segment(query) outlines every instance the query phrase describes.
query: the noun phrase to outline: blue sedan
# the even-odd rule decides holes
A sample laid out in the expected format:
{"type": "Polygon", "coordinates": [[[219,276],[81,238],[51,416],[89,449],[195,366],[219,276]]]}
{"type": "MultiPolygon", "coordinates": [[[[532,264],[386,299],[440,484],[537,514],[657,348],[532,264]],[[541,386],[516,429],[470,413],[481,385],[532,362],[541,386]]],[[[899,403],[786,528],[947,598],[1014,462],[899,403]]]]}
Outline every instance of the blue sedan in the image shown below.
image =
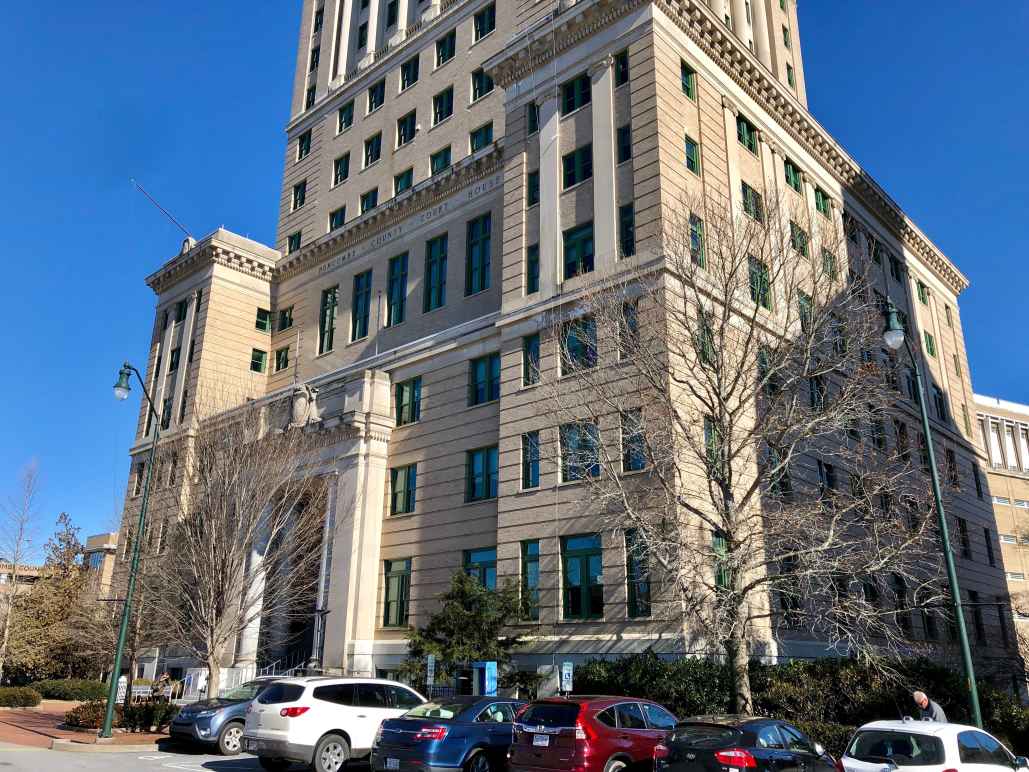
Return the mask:
{"type": "Polygon", "coordinates": [[[516,714],[525,703],[517,700],[492,697],[459,697],[430,701],[413,709],[398,718],[385,720],[380,727],[373,746],[370,761],[372,772],[499,772],[506,767],[506,757],[513,738],[513,722],[516,714]]]}

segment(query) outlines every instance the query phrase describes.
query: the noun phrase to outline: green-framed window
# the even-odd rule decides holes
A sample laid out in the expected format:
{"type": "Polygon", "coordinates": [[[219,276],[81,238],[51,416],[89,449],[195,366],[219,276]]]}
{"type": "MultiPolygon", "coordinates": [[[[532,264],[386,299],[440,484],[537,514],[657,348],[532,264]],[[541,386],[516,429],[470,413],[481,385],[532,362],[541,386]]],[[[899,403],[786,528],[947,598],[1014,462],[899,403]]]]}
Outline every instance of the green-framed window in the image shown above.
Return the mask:
{"type": "Polygon", "coordinates": [[[399,195],[413,186],[413,168],[408,168],[394,176],[394,196],[399,195]]]}
{"type": "Polygon", "coordinates": [[[561,112],[563,116],[583,107],[591,102],[591,80],[588,74],[584,73],[564,83],[561,88],[561,112]]]}
{"type": "Polygon", "coordinates": [[[712,416],[705,416],[703,424],[705,455],[710,474],[720,477],[723,473],[724,459],[724,448],[721,428],[712,416]]]}
{"type": "Polygon", "coordinates": [[[272,315],[270,310],[261,308],[258,308],[256,312],[255,329],[264,332],[272,332],[272,315]]]}
{"type": "Polygon", "coordinates": [[[386,27],[392,27],[397,25],[399,16],[399,9],[398,0],[389,0],[386,9],[386,27]]]}
{"type": "Polygon", "coordinates": [[[298,137],[297,148],[297,154],[296,158],[298,161],[303,159],[310,154],[312,141],[312,134],[311,130],[307,130],[298,137]]]}
{"type": "Polygon", "coordinates": [[[436,66],[438,67],[453,59],[456,54],[456,30],[452,30],[444,36],[436,40],[435,47],[435,52],[436,66]]]}
{"type": "Polygon", "coordinates": [[[381,131],[367,138],[364,143],[364,167],[366,168],[377,162],[381,159],[382,137],[381,131]]]}
{"type": "Polygon", "coordinates": [[[640,341],[639,332],[639,303],[638,299],[623,301],[621,312],[618,321],[618,336],[619,358],[624,359],[632,356],[638,349],[640,341]]]}
{"type": "Polygon", "coordinates": [[[497,400],[500,396],[500,355],[496,352],[470,360],[469,367],[469,383],[468,402],[469,406],[474,406],[497,400]]]}
{"type": "Polygon", "coordinates": [[[367,47],[368,39],[368,25],[366,21],[358,26],[357,43],[359,49],[363,49],[367,47]]]}
{"type": "Polygon", "coordinates": [[[540,382],[540,336],[538,332],[533,334],[523,337],[522,344],[522,382],[524,386],[534,385],[540,382]]]}
{"type": "Polygon", "coordinates": [[[815,200],[816,210],[823,215],[827,217],[831,217],[831,200],[829,196],[824,190],[819,187],[816,187],[815,192],[815,200]]]}
{"type": "Polygon", "coordinates": [[[490,288],[491,260],[491,238],[492,218],[491,213],[486,213],[472,220],[467,223],[467,247],[465,273],[465,296],[471,295],[490,288]]]}
{"type": "Polygon", "coordinates": [[[687,169],[691,172],[699,176],[701,172],[701,163],[700,148],[698,143],[688,135],[684,135],[685,162],[687,169]]]}
{"type": "Polygon", "coordinates": [[[175,304],[175,323],[177,324],[185,321],[187,313],[188,304],[188,300],[181,300],[175,304]]]}
{"type": "Polygon", "coordinates": [[[275,350],[275,372],[279,372],[288,368],[289,364],[289,345],[275,350]]]}
{"type": "Polygon", "coordinates": [[[630,72],[629,55],[627,49],[614,54],[614,85],[616,88],[627,83],[630,77],[630,72]]]}
{"type": "Polygon", "coordinates": [[[749,216],[759,222],[764,222],[764,217],[763,200],[761,194],[754,189],[746,182],[741,182],[742,203],[744,212],[749,216]]]}
{"type": "Polygon", "coordinates": [[[419,78],[420,62],[419,55],[415,56],[402,63],[400,70],[400,82],[401,90],[406,89],[418,82],[419,78]]]}
{"type": "Polygon", "coordinates": [[[540,540],[528,540],[521,543],[521,611],[523,619],[529,621],[539,621],[540,556],[540,540]]]}
{"type": "Polygon", "coordinates": [[[402,323],[405,318],[408,270],[408,252],[390,258],[388,266],[386,326],[392,326],[402,323]]]}
{"type": "Polygon", "coordinates": [[[808,250],[809,238],[807,232],[795,222],[790,220],[790,242],[793,249],[802,255],[808,257],[808,250]]]}
{"type": "Polygon", "coordinates": [[[714,560],[714,568],[715,586],[720,590],[728,589],[731,585],[731,567],[729,563],[729,557],[728,540],[724,532],[715,529],[712,533],[711,547],[714,560]]]}
{"type": "Polygon", "coordinates": [[[928,304],[929,298],[929,291],[927,286],[922,281],[918,281],[916,285],[918,299],[923,304],[928,304]]]}
{"type": "Polygon", "coordinates": [[[302,231],[297,231],[287,236],[287,254],[292,254],[300,250],[302,241],[302,231]]]}
{"type": "Polygon", "coordinates": [[[646,445],[643,429],[642,410],[635,409],[624,412],[621,418],[622,472],[631,472],[643,470],[647,466],[646,445]]]}
{"type": "Polygon", "coordinates": [[[381,79],[367,88],[367,112],[370,113],[382,106],[385,99],[385,80],[381,79]]]}
{"type": "Polygon", "coordinates": [[[293,319],[293,305],[278,310],[277,332],[292,328],[294,322],[293,319]]]}
{"type": "Polygon", "coordinates": [[[811,296],[799,290],[798,295],[798,315],[801,325],[802,331],[808,334],[811,330],[813,319],[813,301],[811,296]]]}
{"type": "Polygon", "coordinates": [[[684,94],[690,99],[695,101],[697,98],[697,74],[695,70],[682,59],[680,63],[681,81],[681,87],[684,94]]]}
{"type": "Polygon", "coordinates": [[[644,541],[636,529],[630,529],[625,532],[627,595],[628,606],[627,611],[629,618],[648,618],[651,614],[651,578],[648,551],[644,541]]]}
{"type": "Polygon", "coordinates": [[[701,307],[698,312],[697,348],[699,361],[702,365],[713,368],[717,363],[717,352],[714,331],[712,325],[711,312],[701,307]]]}
{"type": "Polygon", "coordinates": [[[586,144],[563,156],[562,162],[563,176],[563,188],[565,189],[591,178],[593,174],[593,167],[592,144],[586,144]]]}
{"type": "Polygon", "coordinates": [[[449,145],[430,155],[430,171],[433,176],[443,172],[450,168],[452,164],[451,157],[451,147],[449,145]]]}
{"type": "Polygon", "coordinates": [[[372,271],[368,270],[354,276],[353,284],[351,326],[351,341],[355,341],[366,337],[369,332],[370,304],[372,279],[372,271]]]}
{"type": "Polygon", "coordinates": [[[790,159],[786,158],[784,162],[785,179],[789,187],[798,193],[802,193],[802,173],[799,167],[790,159]]]}
{"type": "Polygon", "coordinates": [[[532,101],[526,107],[526,130],[529,135],[533,134],[539,131],[540,112],[538,103],[532,101]]]}
{"type": "Polygon", "coordinates": [[[567,280],[579,275],[592,272],[594,268],[594,225],[592,220],[581,225],[576,226],[563,232],[564,259],[564,278],[567,280]]]}
{"type": "Polygon", "coordinates": [[[348,179],[350,167],[350,153],[348,152],[334,160],[333,169],[333,184],[337,185],[342,183],[348,179]]]}
{"type": "Polygon", "coordinates": [[[259,349],[253,348],[250,363],[250,371],[258,373],[265,373],[267,365],[267,352],[259,349]]]}
{"type": "Polygon", "coordinates": [[[580,369],[588,369],[593,367],[597,364],[598,354],[598,346],[596,322],[592,316],[586,316],[564,322],[561,328],[561,374],[566,375],[580,369]]]}
{"type": "Polygon", "coordinates": [[[585,534],[561,538],[563,587],[563,619],[600,619],[604,615],[603,555],[601,538],[599,534],[585,534]]]}
{"type": "Polygon", "coordinates": [[[421,377],[418,376],[399,383],[395,386],[395,399],[396,423],[397,427],[419,422],[420,415],[421,377]]]}
{"type": "Polygon", "coordinates": [[[446,302],[446,285],[448,242],[448,233],[443,233],[426,242],[423,311],[428,312],[444,306],[446,302]]]}
{"type": "Polygon", "coordinates": [[[559,431],[561,466],[561,482],[573,482],[599,476],[601,471],[599,456],[600,443],[598,426],[591,422],[574,422],[561,425],[559,431]]]}
{"type": "Polygon", "coordinates": [[[706,264],[706,255],[704,229],[704,222],[700,217],[692,212],[689,219],[690,250],[692,262],[700,268],[704,268],[706,264]]]}
{"type": "Polygon", "coordinates": [[[465,500],[470,502],[497,498],[498,475],[498,446],[492,446],[466,452],[466,489],[465,500]]]}
{"type": "Polygon", "coordinates": [[[338,285],[322,290],[320,303],[319,320],[319,354],[327,353],[333,350],[335,326],[338,306],[338,285]]]}
{"type": "Polygon", "coordinates": [[[452,86],[449,87],[433,96],[433,126],[437,125],[448,118],[453,114],[454,96],[454,91],[452,86]]]}
{"type": "Polygon", "coordinates": [[[417,121],[417,115],[416,110],[412,110],[397,120],[396,133],[396,146],[400,147],[408,143],[414,139],[416,133],[417,121]]]}
{"type": "Polygon", "coordinates": [[[785,48],[790,49],[791,47],[791,37],[790,30],[787,26],[783,25],[782,30],[783,41],[785,48]]]}
{"type": "Polygon", "coordinates": [[[925,348],[928,355],[935,358],[937,355],[937,350],[934,336],[929,331],[924,331],[925,348]]]}
{"type": "Polygon", "coordinates": [[[526,295],[534,294],[538,292],[540,287],[540,268],[539,243],[530,245],[526,249],[525,288],[526,295]]]}
{"type": "Polygon", "coordinates": [[[540,200],[540,178],[539,169],[528,172],[526,180],[526,206],[529,207],[539,204],[540,200]]]}
{"type": "Polygon", "coordinates": [[[786,72],[788,85],[792,88],[795,88],[796,86],[795,70],[791,64],[787,63],[786,66],[786,72]]]}
{"type": "Polygon", "coordinates": [[[540,484],[540,437],[538,431],[521,434],[521,488],[524,490],[537,488],[540,484]]]}
{"type": "Polygon", "coordinates": [[[618,233],[620,253],[622,257],[634,256],[636,252],[635,217],[634,203],[630,203],[620,206],[618,210],[618,233]]]}
{"type": "Polygon", "coordinates": [[[753,123],[749,121],[745,116],[737,115],[737,136],[739,143],[752,153],[757,154],[757,130],[753,123]]]}
{"type": "Polygon", "coordinates": [[[348,129],[353,125],[354,115],[354,100],[350,100],[339,108],[337,118],[337,132],[339,133],[348,129]]]}
{"type": "Polygon", "coordinates": [[[412,559],[384,560],[384,604],[383,627],[402,627],[408,624],[412,559]]]}
{"type": "Polygon", "coordinates": [[[824,247],[822,249],[822,269],[825,276],[831,280],[835,281],[838,275],[838,265],[836,255],[828,249],[824,247]]]}
{"type": "Polygon", "coordinates": [[[620,164],[631,160],[632,156],[632,128],[631,123],[618,127],[616,135],[616,163],[620,164]]]}
{"type": "Polygon", "coordinates": [[[496,5],[492,3],[475,14],[473,18],[473,22],[474,40],[477,41],[494,31],[496,27],[496,5]]]}
{"type": "Polygon", "coordinates": [[[492,92],[495,86],[493,79],[481,68],[474,70],[471,74],[471,98],[473,102],[478,100],[492,92]]]}
{"type": "Polygon", "coordinates": [[[360,209],[362,215],[378,206],[378,189],[374,188],[362,194],[360,200],[360,209]]]}
{"type": "Polygon", "coordinates": [[[413,513],[415,509],[417,481],[417,463],[390,469],[390,515],[406,514],[413,513]]]}
{"type": "Polygon", "coordinates": [[[465,550],[463,564],[465,573],[475,579],[487,589],[496,589],[497,581],[497,555],[495,547],[465,550]]]}
{"type": "Polygon", "coordinates": [[[751,255],[748,259],[749,272],[750,295],[753,302],[766,309],[771,309],[771,290],[768,264],[751,255]]]}
{"type": "Polygon", "coordinates": [[[329,230],[332,231],[336,230],[344,226],[346,214],[346,207],[344,206],[331,211],[329,215],[329,230]]]}
{"type": "Polygon", "coordinates": [[[292,203],[291,207],[294,212],[305,205],[306,201],[307,181],[305,179],[294,185],[292,191],[292,203]]]}
{"type": "Polygon", "coordinates": [[[470,152],[475,153],[493,142],[493,122],[491,121],[474,130],[469,134],[470,152]]]}

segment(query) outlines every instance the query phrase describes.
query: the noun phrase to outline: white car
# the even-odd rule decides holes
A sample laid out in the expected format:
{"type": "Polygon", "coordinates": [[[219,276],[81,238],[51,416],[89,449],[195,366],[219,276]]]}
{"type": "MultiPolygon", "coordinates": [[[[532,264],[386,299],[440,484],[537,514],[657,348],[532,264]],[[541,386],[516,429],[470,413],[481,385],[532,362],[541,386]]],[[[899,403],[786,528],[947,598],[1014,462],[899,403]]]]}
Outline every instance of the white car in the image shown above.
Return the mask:
{"type": "Polygon", "coordinates": [[[843,772],[981,772],[996,772],[1029,769],[1029,760],[1023,757],[1016,757],[992,735],[977,728],[958,724],[918,721],[909,718],[904,720],[878,721],[863,725],[852,737],[840,761],[843,772]]]}
{"type": "Polygon", "coordinates": [[[243,750],[258,755],[262,768],[270,770],[285,770],[292,762],[304,762],[318,772],[338,772],[349,759],[367,756],[372,748],[377,731],[383,720],[400,716],[411,708],[426,702],[424,697],[405,685],[396,682],[376,679],[323,677],[304,677],[278,681],[262,693],[248,708],[243,736],[243,750]]]}

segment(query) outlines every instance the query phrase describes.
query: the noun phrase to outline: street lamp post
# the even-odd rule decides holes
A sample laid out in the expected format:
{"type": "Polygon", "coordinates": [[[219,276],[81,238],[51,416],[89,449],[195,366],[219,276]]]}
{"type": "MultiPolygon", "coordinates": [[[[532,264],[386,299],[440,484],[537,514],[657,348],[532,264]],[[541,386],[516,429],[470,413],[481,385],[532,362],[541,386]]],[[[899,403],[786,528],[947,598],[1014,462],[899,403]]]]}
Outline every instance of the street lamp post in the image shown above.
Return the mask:
{"type": "Polygon", "coordinates": [[[907,339],[896,308],[892,302],[888,302],[886,313],[886,325],[883,335],[884,342],[894,352],[905,346],[914,371],[917,397],[925,440],[932,485],[947,573],[949,588],[952,600],[973,720],[976,726],[982,728],[982,719],[972,658],[962,606],[959,584],[949,538],[949,529],[945,512],[926,403],[920,364],[907,339]]]}
{"type": "Polygon", "coordinates": [[[120,401],[126,400],[131,390],[130,377],[134,372],[146,399],[148,411],[155,420],[155,431],[148,458],[135,539],[115,654],[105,715],[99,736],[103,738],[111,738],[117,691],[117,687],[130,621],[132,604],[138,570],[140,551],[146,520],[150,487],[160,430],[160,418],[138,370],[126,361],[120,371],[118,380],[114,388],[115,397],[120,401]]]}

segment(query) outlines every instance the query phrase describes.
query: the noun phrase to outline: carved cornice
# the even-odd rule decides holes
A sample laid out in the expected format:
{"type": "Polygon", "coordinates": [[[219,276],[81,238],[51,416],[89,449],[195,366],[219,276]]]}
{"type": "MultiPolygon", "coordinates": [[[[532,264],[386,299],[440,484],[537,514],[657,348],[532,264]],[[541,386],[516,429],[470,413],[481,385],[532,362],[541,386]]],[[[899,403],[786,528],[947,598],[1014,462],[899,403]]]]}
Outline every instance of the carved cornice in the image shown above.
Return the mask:
{"type": "Polygon", "coordinates": [[[146,283],[158,295],[194,273],[214,264],[218,264],[247,275],[266,281],[271,281],[275,270],[271,264],[234,249],[229,245],[220,242],[206,241],[175,258],[160,269],[146,278],[146,283]]]}
{"type": "Polygon", "coordinates": [[[710,10],[699,0],[598,0],[580,12],[578,3],[546,25],[541,25],[486,64],[488,71],[498,85],[508,88],[602,28],[650,1],[709,56],[795,140],[802,145],[873,213],[957,295],[968,287],[968,280],[956,267],[906,216],[903,211],[857,163],[847,155],[799,102],[776,80],[750,51],[722,24],[715,22],[710,10]]]}

